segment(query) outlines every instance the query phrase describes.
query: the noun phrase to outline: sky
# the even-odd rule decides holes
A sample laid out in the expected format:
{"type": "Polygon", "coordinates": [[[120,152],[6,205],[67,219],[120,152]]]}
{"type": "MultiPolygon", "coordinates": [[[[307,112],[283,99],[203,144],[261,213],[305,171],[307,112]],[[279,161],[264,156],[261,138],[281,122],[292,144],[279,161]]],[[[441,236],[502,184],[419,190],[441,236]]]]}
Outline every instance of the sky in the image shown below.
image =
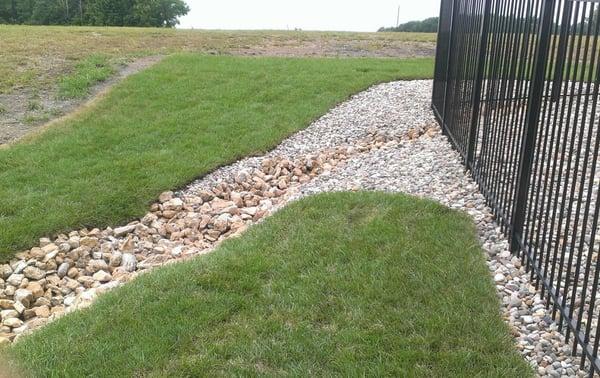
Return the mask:
{"type": "Polygon", "coordinates": [[[298,28],[305,30],[350,31],[375,31],[383,26],[395,26],[398,8],[400,5],[400,23],[438,16],[440,0],[185,0],[191,9],[189,14],[180,19],[179,28],[217,29],[278,29],[282,30],[298,28]]]}

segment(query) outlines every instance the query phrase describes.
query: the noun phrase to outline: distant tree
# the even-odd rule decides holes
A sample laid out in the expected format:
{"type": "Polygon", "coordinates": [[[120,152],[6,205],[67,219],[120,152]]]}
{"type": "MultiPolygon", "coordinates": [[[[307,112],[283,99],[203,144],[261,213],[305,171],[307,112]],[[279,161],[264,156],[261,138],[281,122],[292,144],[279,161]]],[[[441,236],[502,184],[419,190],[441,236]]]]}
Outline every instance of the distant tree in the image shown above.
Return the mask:
{"type": "Polygon", "coordinates": [[[429,18],[422,21],[413,21],[403,24],[402,24],[397,27],[383,27],[378,30],[380,32],[413,32],[432,33],[436,33],[438,29],[439,17],[432,17],[434,18],[429,18]]]}
{"type": "Polygon", "coordinates": [[[48,25],[53,25],[65,23],[63,12],[61,6],[58,1],[54,0],[37,0],[34,4],[29,22],[33,24],[48,25]]]}
{"type": "Polygon", "coordinates": [[[87,2],[83,0],[72,0],[70,24],[75,25],[84,25],[84,15],[86,11],[87,2]]]}
{"type": "Polygon", "coordinates": [[[188,13],[189,9],[184,0],[0,0],[0,23],[19,24],[62,25],[128,26],[173,27],[178,24],[178,18],[188,13]]]}
{"type": "Polygon", "coordinates": [[[133,0],[89,0],[87,6],[87,11],[85,19],[86,24],[98,26],[126,26],[132,22],[132,16],[133,0]]]}
{"type": "Polygon", "coordinates": [[[190,9],[184,1],[180,0],[147,0],[145,1],[137,1],[133,8],[133,15],[135,19],[135,23],[140,26],[167,27],[175,27],[179,22],[177,18],[188,13],[190,9]]]}
{"type": "Polygon", "coordinates": [[[30,23],[32,22],[32,16],[36,1],[37,0],[12,0],[13,4],[14,14],[15,16],[12,22],[17,24],[30,23]]]}
{"type": "Polygon", "coordinates": [[[23,23],[30,19],[33,6],[33,0],[0,0],[0,23],[7,23],[12,24],[19,23],[23,23]]]}
{"type": "Polygon", "coordinates": [[[12,18],[12,10],[11,12],[12,1],[8,0],[0,0],[0,23],[10,23],[10,22],[12,18]]]}

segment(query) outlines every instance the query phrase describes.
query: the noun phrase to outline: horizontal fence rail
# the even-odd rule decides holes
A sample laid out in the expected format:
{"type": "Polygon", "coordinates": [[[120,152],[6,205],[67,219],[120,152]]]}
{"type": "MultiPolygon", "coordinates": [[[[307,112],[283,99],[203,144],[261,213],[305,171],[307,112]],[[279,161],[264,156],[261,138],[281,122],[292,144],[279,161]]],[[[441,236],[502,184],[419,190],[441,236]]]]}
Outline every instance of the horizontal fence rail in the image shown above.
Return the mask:
{"type": "Polygon", "coordinates": [[[520,257],[568,341],[573,341],[573,353],[581,356],[581,364],[590,366],[590,376],[600,372],[598,353],[600,341],[600,299],[597,292],[600,272],[598,220],[600,211],[600,163],[598,158],[600,146],[599,114],[600,70],[600,1],[594,0],[442,0],[432,105],[435,114],[445,134],[460,153],[506,235],[510,238],[511,250],[520,257]]]}

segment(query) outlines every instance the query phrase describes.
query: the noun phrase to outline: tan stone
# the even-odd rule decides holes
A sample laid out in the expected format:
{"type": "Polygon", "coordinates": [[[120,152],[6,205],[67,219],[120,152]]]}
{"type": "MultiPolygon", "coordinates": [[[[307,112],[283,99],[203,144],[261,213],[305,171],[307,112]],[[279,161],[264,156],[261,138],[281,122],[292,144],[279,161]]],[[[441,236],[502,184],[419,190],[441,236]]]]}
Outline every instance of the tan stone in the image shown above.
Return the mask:
{"type": "MultiPolygon", "coordinates": [[[[31,257],[36,258],[34,259],[40,260],[44,258],[48,252],[47,252],[42,248],[40,248],[34,247],[36,248],[32,248],[29,253],[30,253],[31,257]]],[[[50,246],[53,246],[53,244],[45,245],[47,246],[43,248],[47,248],[50,246]]],[[[58,250],[58,248],[55,249],[58,250]]]]}
{"type": "Polygon", "coordinates": [[[92,278],[97,281],[102,283],[111,281],[112,277],[111,274],[103,270],[102,270],[95,272],[92,278]]]}
{"type": "Polygon", "coordinates": [[[216,198],[210,202],[211,210],[216,213],[220,213],[225,212],[229,209],[233,207],[236,207],[234,202],[230,201],[223,200],[218,198],[216,198]]]}
{"type": "Polygon", "coordinates": [[[61,315],[60,314],[64,313],[65,309],[64,306],[60,305],[62,306],[56,306],[51,308],[51,313],[52,315],[57,314],[61,315]]]}
{"type": "Polygon", "coordinates": [[[100,259],[96,260],[92,260],[88,263],[87,268],[91,273],[94,273],[101,270],[108,270],[108,265],[103,259],[100,259]]]}
{"type": "Polygon", "coordinates": [[[81,276],[76,280],[80,283],[83,284],[84,287],[89,288],[93,287],[93,286],[96,282],[97,281],[93,278],[89,276],[81,276]]]}
{"type": "Polygon", "coordinates": [[[208,230],[204,235],[204,236],[208,241],[213,242],[217,241],[221,234],[221,232],[214,230],[208,230]]]}
{"type": "Polygon", "coordinates": [[[34,318],[36,315],[34,310],[32,309],[25,309],[23,313],[23,318],[24,320],[28,320],[34,318]]]}
{"type": "Polygon", "coordinates": [[[173,198],[173,194],[175,194],[171,191],[166,191],[168,192],[164,192],[159,195],[159,201],[160,203],[164,203],[171,200],[173,198]]]}
{"type": "Polygon", "coordinates": [[[163,265],[165,263],[169,260],[170,260],[170,255],[161,254],[159,255],[155,255],[151,256],[139,264],[139,267],[144,269],[151,268],[151,267],[163,265]]]}
{"type": "Polygon", "coordinates": [[[39,280],[45,277],[46,273],[42,270],[33,266],[27,266],[23,271],[24,276],[29,279],[35,280],[39,280]]]}
{"type": "Polygon", "coordinates": [[[65,287],[71,290],[74,290],[81,286],[78,280],[73,279],[65,277],[63,280],[63,283],[65,287]]]}
{"type": "Polygon", "coordinates": [[[174,210],[165,210],[161,212],[162,216],[163,217],[167,219],[171,219],[174,218],[177,214],[178,212],[174,210]]]}
{"type": "Polygon", "coordinates": [[[23,321],[21,319],[15,318],[9,318],[5,320],[4,319],[3,324],[6,326],[13,328],[17,328],[22,326],[23,325],[23,321]]]}
{"type": "Polygon", "coordinates": [[[179,198],[174,198],[164,203],[163,204],[163,209],[166,210],[178,211],[182,210],[184,204],[182,200],[179,198]]]}
{"type": "Polygon", "coordinates": [[[79,275],[79,270],[75,267],[73,267],[69,269],[67,275],[69,278],[74,279],[78,277],[79,275]]]}
{"type": "Polygon", "coordinates": [[[44,291],[42,285],[37,282],[30,282],[26,289],[30,291],[35,299],[36,299],[43,296],[44,295],[44,291]]]}
{"type": "Polygon", "coordinates": [[[37,328],[47,323],[48,321],[47,317],[43,317],[39,316],[28,321],[26,324],[30,330],[31,329],[37,328]]]}
{"type": "Polygon", "coordinates": [[[94,237],[87,236],[80,239],[80,245],[83,246],[90,248],[95,248],[99,247],[99,240],[95,237],[94,237]]]}
{"type": "Polygon", "coordinates": [[[244,201],[242,197],[239,193],[235,192],[232,192],[230,196],[232,202],[238,207],[243,207],[244,205],[244,201]]]}
{"type": "Polygon", "coordinates": [[[120,250],[123,252],[132,252],[135,248],[135,243],[133,239],[131,236],[120,246],[120,250]]]}

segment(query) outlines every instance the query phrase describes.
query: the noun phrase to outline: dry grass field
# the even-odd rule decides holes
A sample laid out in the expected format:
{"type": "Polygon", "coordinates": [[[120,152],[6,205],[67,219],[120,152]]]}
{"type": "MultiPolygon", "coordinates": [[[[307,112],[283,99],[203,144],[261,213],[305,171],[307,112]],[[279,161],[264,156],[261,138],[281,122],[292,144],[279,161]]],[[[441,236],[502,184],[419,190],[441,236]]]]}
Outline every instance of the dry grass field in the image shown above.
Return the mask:
{"type": "Polygon", "coordinates": [[[0,146],[21,137],[49,121],[72,111],[88,98],[92,97],[123,77],[145,68],[166,55],[181,52],[191,52],[215,55],[272,56],[295,57],[368,57],[413,58],[433,57],[435,47],[435,35],[415,33],[370,33],[279,31],[216,31],[137,28],[18,26],[0,25],[0,136],[0,146]]]}
{"type": "Polygon", "coordinates": [[[169,54],[175,52],[196,52],[216,54],[282,56],[421,57],[432,56],[434,50],[435,34],[403,33],[298,32],[294,31],[212,31],[138,28],[60,27],[16,26],[0,26],[0,58],[3,63],[0,67],[0,94],[24,87],[44,88],[54,83],[57,77],[70,72],[78,61],[94,54],[103,54],[116,61],[126,61],[140,56],[169,54]]]}

